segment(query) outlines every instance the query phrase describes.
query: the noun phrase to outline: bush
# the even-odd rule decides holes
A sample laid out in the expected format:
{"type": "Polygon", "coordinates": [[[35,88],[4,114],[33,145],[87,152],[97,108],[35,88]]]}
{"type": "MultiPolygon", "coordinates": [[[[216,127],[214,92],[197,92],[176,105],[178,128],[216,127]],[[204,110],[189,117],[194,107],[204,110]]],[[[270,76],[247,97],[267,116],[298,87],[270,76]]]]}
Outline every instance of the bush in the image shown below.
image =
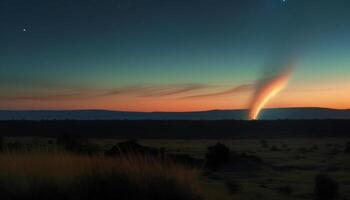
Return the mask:
{"type": "Polygon", "coordinates": [[[298,149],[298,152],[302,154],[310,153],[310,150],[305,147],[302,147],[298,149]]]}
{"type": "Polygon", "coordinates": [[[272,146],[270,149],[270,151],[274,152],[279,151],[281,150],[276,146],[272,146]]]}
{"type": "Polygon", "coordinates": [[[338,196],[338,191],[339,187],[337,182],[331,178],[326,175],[322,174],[320,174],[316,176],[315,183],[315,199],[318,200],[332,200],[337,198],[338,196]]]}
{"type": "Polygon", "coordinates": [[[83,139],[80,137],[76,135],[70,135],[64,134],[60,136],[59,136],[56,141],[57,145],[65,147],[64,148],[64,149],[70,152],[80,153],[87,154],[91,155],[96,153],[100,150],[99,149],[98,145],[93,144],[88,141],[83,139]]]}
{"type": "Polygon", "coordinates": [[[165,163],[167,162],[171,162],[183,164],[189,166],[195,167],[196,166],[201,166],[203,165],[203,161],[204,160],[191,157],[189,154],[181,154],[177,153],[177,154],[166,153],[166,149],[164,148],[157,148],[140,145],[137,141],[138,140],[126,140],[128,141],[119,142],[119,143],[104,151],[104,155],[110,157],[115,157],[126,156],[130,154],[132,155],[134,154],[143,155],[155,158],[160,160],[165,163]]]}
{"type": "Polygon", "coordinates": [[[0,152],[4,150],[4,138],[0,136],[0,152]]]}
{"type": "Polygon", "coordinates": [[[77,151],[83,143],[83,141],[80,137],[75,135],[64,134],[62,135],[61,135],[57,138],[56,143],[57,145],[62,146],[68,151],[77,151]]]}
{"type": "Polygon", "coordinates": [[[263,148],[268,148],[269,146],[267,140],[260,140],[260,146],[263,148]]]}
{"type": "Polygon", "coordinates": [[[152,156],[164,157],[165,149],[163,148],[159,149],[152,147],[143,146],[138,143],[137,140],[126,140],[128,141],[121,142],[113,146],[109,149],[108,149],[103,153],[107,156],[116,156],[130,154],[142,154],[152,156]]]}
{"type": "Polygon", "coordinates": [[[310,150],[312,151],[316,151],[320,149],[319,148],[318,145],[313,145],[313,148],[312,146],[310,150]]]}
{"type": "Polygon", "coordinates": [[[345,148],[345,153],[350,153],[350,142],[347,142],[345,148]]]}
{"type": "Polygon", "coordinates": [[[224,165],[229,162],[230,158],[230,149],[224,145],[220,143],[217,143],[216,145],[208,147],[208,151],[206,154],[206,163],[209,168],[213,170],[217,170],[221,168],[224,165]]]}
{"type": "Polygon", "coordinates": [[[231,194],[235,194],[242,191],[243,189],[242,185],[237,182],[234,180],[228,180],[226,181],[225,182],[226,186],[230,192],[231,194]]]}
{"type": "Polygon", "coordinates": [[[294,191],[293,190],[289,185],[285,186],[282,186],[277,188],[278,191],[282,193],[289,194],[290,194],[294,191]]]}

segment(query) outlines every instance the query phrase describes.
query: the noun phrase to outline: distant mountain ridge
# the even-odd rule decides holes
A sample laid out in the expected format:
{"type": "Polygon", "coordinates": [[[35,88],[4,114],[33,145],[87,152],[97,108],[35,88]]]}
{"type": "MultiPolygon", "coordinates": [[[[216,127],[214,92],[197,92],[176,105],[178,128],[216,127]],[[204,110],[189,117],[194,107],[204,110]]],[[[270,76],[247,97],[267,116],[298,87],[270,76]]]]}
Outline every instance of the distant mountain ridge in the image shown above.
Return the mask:
{"type": "MultiPolygon", "coordinates": [[[[247,110],[214,110],[190,112],[130,112],[120,111],[98,110],[35,110],[22,111],[10,110],[0,110],[0,120],[232,120],[243,120],[247,119],[247,110]]],[[[266,109],[261,112],[259,119],[267,120],[288,119],[350,119],[350,109],[346,109],[342,110],[325,108],[311,108],[280,108],[266,109]]]]}

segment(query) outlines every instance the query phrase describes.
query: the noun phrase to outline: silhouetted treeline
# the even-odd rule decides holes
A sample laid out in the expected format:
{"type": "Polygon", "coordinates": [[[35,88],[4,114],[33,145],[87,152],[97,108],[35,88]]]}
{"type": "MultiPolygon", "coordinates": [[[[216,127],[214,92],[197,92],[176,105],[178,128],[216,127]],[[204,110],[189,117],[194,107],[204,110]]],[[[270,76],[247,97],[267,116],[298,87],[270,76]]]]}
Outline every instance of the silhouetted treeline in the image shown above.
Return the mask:
{"type": "Polygon", "coordinates": [[[98,138],[99,137],[154,139],[209,139],[232,138],[274,138],[297,137],[345,137],[350,136],[350,120],[286,120],[264,121],[223,120],[217,121],[168,121],[164,120],[156,121],[151,120],[137,121],[119,120],[121,121],[0,121],[0,134],[3,136],[37,136],[56,137],[63,134],[73,135],[76,134],[82,136],[98,138]]]}

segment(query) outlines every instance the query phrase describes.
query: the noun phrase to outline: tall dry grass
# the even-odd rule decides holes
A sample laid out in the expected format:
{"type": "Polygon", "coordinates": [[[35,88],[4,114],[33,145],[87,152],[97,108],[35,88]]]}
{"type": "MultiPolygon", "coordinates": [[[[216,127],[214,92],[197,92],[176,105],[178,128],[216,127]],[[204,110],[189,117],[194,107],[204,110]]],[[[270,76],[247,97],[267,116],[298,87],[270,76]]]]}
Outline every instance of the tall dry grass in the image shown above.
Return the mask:
{"type": "Polygon", "coordinates": [[[63,152],[9,152],[0,154],[0,199],[22,199],[26,198],[45,199],[117,199],[121,200],[126,199],[149,199],[156,200],[165,199],[169,200],[174,199],[200,199],[199,190],[197,179],[198,171],[172,162],[163,162],[156,158],[142,155],[126,155],[113,158],[102,156],[91,156],[74,154],[63,152]]]}

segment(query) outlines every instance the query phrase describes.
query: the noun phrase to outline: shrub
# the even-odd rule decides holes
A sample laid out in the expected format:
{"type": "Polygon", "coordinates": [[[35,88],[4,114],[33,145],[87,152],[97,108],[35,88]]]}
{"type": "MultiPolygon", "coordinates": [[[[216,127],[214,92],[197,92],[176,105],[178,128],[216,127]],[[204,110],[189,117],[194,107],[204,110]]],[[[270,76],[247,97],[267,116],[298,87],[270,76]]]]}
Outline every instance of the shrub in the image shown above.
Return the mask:
{"type": "Polygon", "coordinates": [[[83,139],[80,137],[76,135],[69,135],[65,134],[60,136],[59,136],[56,141],[57,145],[65,147],[64,148],[64,149],[70,152],[80,153],[87,154],[91,155],[96,153],[99,151],[99,147],[97,145],[93,144],[88,141],[83,139]]]}
{"type": "Polygon", "coordinates": [[[173,162],[191,166],[201,166],[203,165],[203,161],[204,160],[191,157],[189,154],[182,154],[176,153],[178,154],[166,153],[166,152],[165,148],[157,148],[140,145],[137,141],[138,140],[127,140],[114,145],[110,148],[105,150],[104,153],[105,156],[114,157],[126,156],[130,154],[147,155],[145,156],[153,157],[157,159],[159,159],[163,162],[173,162]]]}
{"type": "Polygon", "coordinates": [[[206,154],[206,163],[209,168],[213,170],[217,170],[219,169],[228,162],[229,162],[230,158],[230,149],[226,146],[220,143],[217,143],[216,145],[208,147],[208,151],[206,154]]]}
{"type": "Polygon", "coordinates": [[[338,191],[339,187],[337,182],[331,178],[326,175],[322,174],[320,174],[316,176],[315,183],[315,199],[318,200],[329,200],[336,199],[338,196],[338,191]]]}
{"type": "Polygon", "coordinates": [[[163,148],[159,149],[152,147],[143,146],[139,144],[138,144],[137,140],[129,140],[127,141],[121,142],[116,145],[113,146],[109,149],[104,152],[105,155],[108,156],[115,156],[129,154],[143,154],[153,156],[159,156],[164,157],[164,155],[165,149],[163,148]]]}
{"type": "Polygon", "coordinates": [[[347,142],[345,146],[345,153],[350,153],[350,142],[347,142]]]}
{"type": "Polygon", "coordinates": [[[267,140],[260,140],[260,146],[263,148],[268,148],[269,146],[267,140]]]}
{"type": "Polygon", "coordinates": [[[310,150],[312,151],[316,151],[320,149],[319,148],[318,145],[313,145],[310,150]]]}
{"type": "Polygon", "coordinates": [[[0,136],[0,151],[3,151],[4,149],[4,138],[0,136]]]}
{"type": "Polygon", "coordinates": [[[310,150],[304,147],[302,147],[298,149],[298,152],[302,154],[305,154],[310,152],[310,150]]]}
{"type": "Polygon", "coordinates": [[[278,191],[282,193],[289,194],[290,194],[294,191],[293,190],[289,185],[285,186],[282,186],[277,188],[278,191]]]}
{"type": "Polygon", "coordinates": [[[58,137],[56,141],[57,145],[63,146],[67,151],[77,151],[83,143],[83,141],[79,136],[73,135],[63,134],[58,137]]]}
{"type": "Polygon", "coordinates": [[[276,146],[272,146],[270,149],[270,151],[274,152],[279,151],[281,150],[276,146]]]}
{"type": "Polygon", "coordinates": [[[229,180],[225,181],[226,186],[231,194],[235,194],[242,191],[243,189],[242,185],[237,182],[234,180],[229,180]]]}

